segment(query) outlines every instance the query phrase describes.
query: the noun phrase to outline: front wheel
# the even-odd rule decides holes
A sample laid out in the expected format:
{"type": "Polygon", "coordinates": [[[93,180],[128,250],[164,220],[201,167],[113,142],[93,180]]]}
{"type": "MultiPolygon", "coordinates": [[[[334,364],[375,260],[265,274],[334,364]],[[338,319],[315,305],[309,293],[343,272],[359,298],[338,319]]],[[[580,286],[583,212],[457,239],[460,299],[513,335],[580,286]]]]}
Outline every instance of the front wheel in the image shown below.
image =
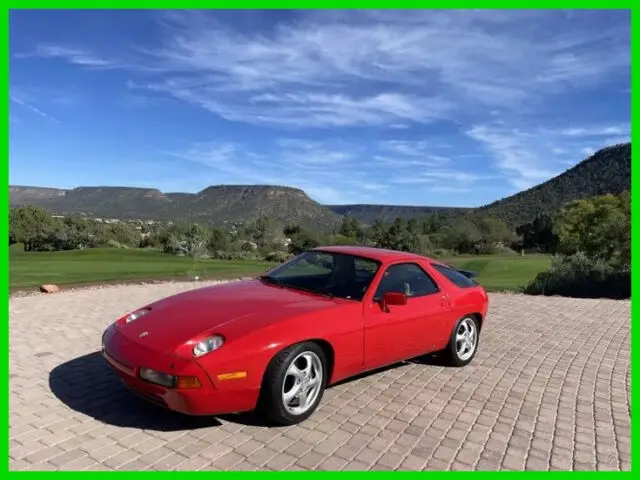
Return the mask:
{"type": "Polygon", "coordinates": [[[262,387],[261,398],[261,409],[270,421],[279,425],[291,425],[299,423],[308,418],[316,409],[323,395],[326,383],[326,369],[327,361],[324,352],[315,342],[304,342],[290,347],[278,353],[268,367],[262,387]]]}
{"type": "Polygon", "coordinates": [[[464,366],[471,362],[475,355],[478,347],[480,330],[478,320],[473,316],[465,316],[458,321],[453,331],[448,345],[446,349],[446,352],[450,365],[458,367],[464,366]]]}

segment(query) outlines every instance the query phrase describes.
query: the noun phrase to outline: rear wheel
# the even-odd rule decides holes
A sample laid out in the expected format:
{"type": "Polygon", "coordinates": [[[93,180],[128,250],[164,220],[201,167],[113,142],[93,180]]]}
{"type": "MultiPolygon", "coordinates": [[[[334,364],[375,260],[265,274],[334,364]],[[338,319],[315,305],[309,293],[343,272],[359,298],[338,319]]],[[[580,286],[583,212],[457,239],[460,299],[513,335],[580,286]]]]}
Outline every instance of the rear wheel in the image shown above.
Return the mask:
{"type": "Polygon", "coordinates": [[[261,408],[266,417],[275,424],[284,425],[291,425],[304,421],[315,411],[323,395],[326,383],[327,359],[321,347],[312,342],[304,342],[290,347],[278,353],[269,365],[263,382],[261,394],[261,408]]]}
{"type": "Polygon", "coordinates": [[[478,320],[473,316],[465,316],[458,321],[452,332],[450,340],[445,352],[447,355],[449,363],[453,366],[459,367],[464,366],[471,362],[475,355],[478,347],[480,330],[478,320]]]}

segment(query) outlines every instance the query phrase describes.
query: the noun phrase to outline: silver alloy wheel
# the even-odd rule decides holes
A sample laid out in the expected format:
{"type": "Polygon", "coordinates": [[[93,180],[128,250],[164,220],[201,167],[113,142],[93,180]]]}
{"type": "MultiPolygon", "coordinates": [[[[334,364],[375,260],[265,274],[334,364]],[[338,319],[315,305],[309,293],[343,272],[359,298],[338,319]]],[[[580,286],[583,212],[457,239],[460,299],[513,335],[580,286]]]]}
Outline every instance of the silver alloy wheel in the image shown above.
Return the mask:
{"type": "Polygon", "coordinates": [[[461,361],[465,361],[472,357],[477,345],[477,328],[475,322],[470,318],[465,318],[460,323],[456,332],[456,336],[455,340],[456,344],[456,353],[461,361]]]}
{"type": "Polygon", "coordinates": [[[290,364],[285,375],[282,390],[282,398],[285,409],[290,413],[294,415],[301,415],[308,411],[310,407],[314,404],[322,388],[323,376],[323,368],[321,360],[316,353],[307,351],[298,355],[290,364]]]}

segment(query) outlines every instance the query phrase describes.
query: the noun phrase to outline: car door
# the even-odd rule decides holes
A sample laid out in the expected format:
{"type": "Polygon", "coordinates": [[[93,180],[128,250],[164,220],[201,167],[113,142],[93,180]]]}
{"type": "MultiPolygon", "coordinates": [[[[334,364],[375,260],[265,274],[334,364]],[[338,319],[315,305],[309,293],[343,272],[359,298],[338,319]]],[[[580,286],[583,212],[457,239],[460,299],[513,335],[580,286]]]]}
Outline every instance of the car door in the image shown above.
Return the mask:
{"type": "Polygon", "coordinates": [[[390,265],[383,273],[373,297],[365,306],[364,320],[365,338],[364,360],[366,368],[374,368],[417,356],[433,350],[437,338],[450,315],[451,307],[448,297],[440,289],[433,279],[422,266],[414,262],[404,262],[390,265]],[[382,308],[380,300],[385,292],[401,292],[407,294],[407,304],[390,306],[386,309],[382,308]]]}

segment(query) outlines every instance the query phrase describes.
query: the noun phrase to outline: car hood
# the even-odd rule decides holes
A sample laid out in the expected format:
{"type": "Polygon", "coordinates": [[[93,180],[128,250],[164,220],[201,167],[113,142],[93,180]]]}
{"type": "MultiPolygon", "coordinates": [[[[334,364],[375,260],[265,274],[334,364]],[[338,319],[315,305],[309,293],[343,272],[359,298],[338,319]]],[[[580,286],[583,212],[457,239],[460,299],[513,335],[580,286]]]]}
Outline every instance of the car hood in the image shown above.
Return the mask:
{"type": "Polygon", "coordinates": [[[167,352],[175,352],[177,348],[201,334],[221,334],[229,340],[279,321],[306,313],[337,307],[341,301],[304,292],[263,283],[260,279],[212,286],[189,291],[166,298],[149,305],[150,312],[133,322],[119,326],[120,332],[127,337],[152,349],[167,352]]]}

